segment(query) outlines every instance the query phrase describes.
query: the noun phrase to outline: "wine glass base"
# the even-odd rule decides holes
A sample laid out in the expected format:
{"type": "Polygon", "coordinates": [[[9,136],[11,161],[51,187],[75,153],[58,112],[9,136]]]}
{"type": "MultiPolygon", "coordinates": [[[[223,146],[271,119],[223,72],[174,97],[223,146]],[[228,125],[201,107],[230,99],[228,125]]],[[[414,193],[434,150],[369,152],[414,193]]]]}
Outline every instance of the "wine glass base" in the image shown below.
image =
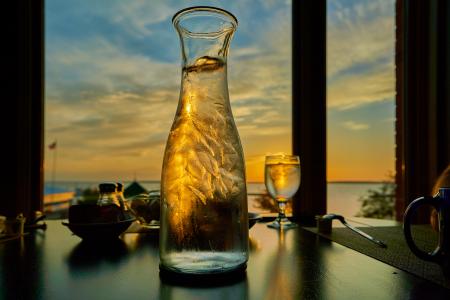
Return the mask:
{"type": "Polygon", "coordinates": [[[298,226],[297,224],[290,221],[289,219],[285,218],[281,218],[277,217],[273,222],[268,224],[267,226],[271,228],[280,229],[285,229],[294,228],[298,226]]]}

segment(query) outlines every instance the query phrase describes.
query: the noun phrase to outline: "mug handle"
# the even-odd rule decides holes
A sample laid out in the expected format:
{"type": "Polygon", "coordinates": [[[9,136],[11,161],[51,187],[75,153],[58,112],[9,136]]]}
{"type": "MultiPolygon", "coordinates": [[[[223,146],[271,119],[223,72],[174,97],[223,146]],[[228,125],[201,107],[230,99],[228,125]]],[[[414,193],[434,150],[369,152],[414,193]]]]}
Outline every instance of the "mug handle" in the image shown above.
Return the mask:
{"type": "Polygon", "coordinates": [[[414,200],[415,201],[411,202],[406,211],[404,216],[404,220],[403,229],[406,241],[409,247],[414,254],[418,257],[424,260],[435,262],[440,262],[441,250],[440,244],[441,240],[439,238],[439,243],[435,250],[429,253],[421,250],[417,246],[414,242],[411,232],[411,223],[413,215],[417,208],[423,205],[430,205],[434,207],[439,212],[439,204],[438,197],[425,196],[414,200]]]}

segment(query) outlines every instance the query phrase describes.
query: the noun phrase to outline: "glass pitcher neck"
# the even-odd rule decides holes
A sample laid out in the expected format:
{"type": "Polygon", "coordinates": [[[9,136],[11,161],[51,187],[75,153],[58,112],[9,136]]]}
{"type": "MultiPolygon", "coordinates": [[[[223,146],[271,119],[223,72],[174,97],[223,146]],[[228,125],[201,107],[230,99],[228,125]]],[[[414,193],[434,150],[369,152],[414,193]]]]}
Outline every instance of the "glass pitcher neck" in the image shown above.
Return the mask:
{"type": "Polygon", "coordinates": [[[183,67],[182,72],[182,79],[180,99],[178,109],[180,114],[185,115],[188,119],[192,117],[197,117],[204,114],[209,114],[218,110],[223,110],[223,113],[231,113],[227,84],[227,74],[226,63],[221,59],[205,56],[197,59],[192,65],[183,67]]]}
{"type": "Polygon", "coordinates": [[[194,7],[188,8],[177,13],[173,18],[172,22],[178,33],[181,41],[182,59],[184,68],[196,65],[199,59],[205,58],[210,58],[219,60],[226,64],[229,46],[233,35],[237,27],[237,20],[232,14],[224,10],[216,8],[201,6],[203,7],[194,7]]]}

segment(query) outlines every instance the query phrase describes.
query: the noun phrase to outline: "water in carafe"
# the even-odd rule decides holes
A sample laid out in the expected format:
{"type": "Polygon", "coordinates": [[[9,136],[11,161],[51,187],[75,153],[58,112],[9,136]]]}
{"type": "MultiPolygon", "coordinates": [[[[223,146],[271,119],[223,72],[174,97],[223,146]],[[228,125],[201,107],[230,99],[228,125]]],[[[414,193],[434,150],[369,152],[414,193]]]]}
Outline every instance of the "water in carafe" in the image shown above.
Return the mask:
{"type": "Polygon", "coordinates": [[[161,182],[161,213],[160,250],[161,268],[176,272],[197,274],[226,272],[243,267],[248,259],[248,232],[247,199],[245,180],[245,168],[242,148],[232,114],[228,95],[226,59],[228,44],[237,23],[227,12],[204,7],[201,14],[210,13],[213,22],[227,19],[230,26],[220,34],[214,30],[209,34],[203,31],[201,35],[185,36],[189,30],[180,30],[184,17],[191,13],[190,20],[195,17],[200,7],[177,14],[174,18],[174,23],[179,33],[182,42],[183,58],[182,79],[179,103],[173,124],[166,145],[161,182]],[[189,47],[196,48],[195,56],[188,56],[194,52],[189,47]],[[198,45],[204,46],[203,51],[199,51],[198,45]]]}

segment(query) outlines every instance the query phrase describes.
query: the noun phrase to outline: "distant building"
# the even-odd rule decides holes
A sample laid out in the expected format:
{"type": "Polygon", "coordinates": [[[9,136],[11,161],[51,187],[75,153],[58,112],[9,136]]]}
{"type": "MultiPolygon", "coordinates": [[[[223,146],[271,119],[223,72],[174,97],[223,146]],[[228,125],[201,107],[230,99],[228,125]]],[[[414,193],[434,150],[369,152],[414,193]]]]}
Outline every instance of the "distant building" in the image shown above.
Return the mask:
{"type": "Polygon", "coordinates": [[[126,198],[130,198],[143,193],[147,194],[148,192],[143,186],[136,181],[134,181],[131,183],[125,188],[124,193],[124,197],[126,198]]]}

